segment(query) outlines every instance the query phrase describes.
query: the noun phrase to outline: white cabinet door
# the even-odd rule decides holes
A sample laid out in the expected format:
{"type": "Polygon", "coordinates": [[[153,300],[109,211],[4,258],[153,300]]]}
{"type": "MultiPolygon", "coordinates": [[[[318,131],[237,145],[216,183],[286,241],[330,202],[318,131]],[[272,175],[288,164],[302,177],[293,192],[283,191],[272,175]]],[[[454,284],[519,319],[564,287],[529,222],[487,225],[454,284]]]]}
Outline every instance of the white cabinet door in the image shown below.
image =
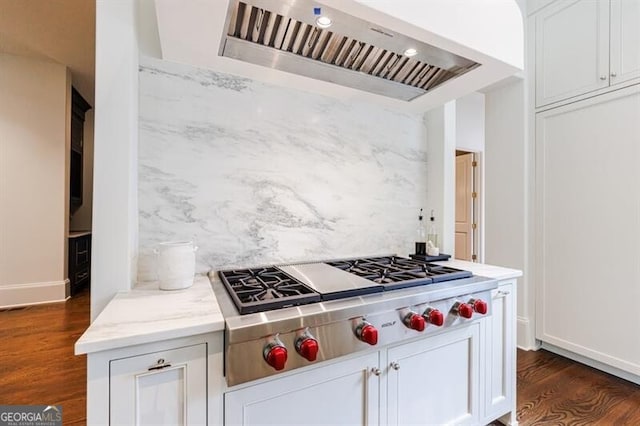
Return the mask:
{"type": "Polygon", "coordinates": [[[387,390],[388,402],[388,425],[463,424],[476,424],[479,420],[479,330],[480,324],[477,322],[470,325],[417,341],[388,349],[388,386],[387,390]]]}
{"type": "Polygon", "coordinates": [[[207,421],[207,369],[206,364],[207,354],[206,343],[185,347],[110,361],[110,425],[205,425],[207,421]]]}
{"type": "Polygon", "coordinates": [[[536,67],[536,108],[545,105],[605,87],[609,86],[609,2],[605,0],[561,0],[540,12],[536,17],[535,57],[536,67]]]}
{"type": "Polygon", "coordinates": [[[640,300],[640,156],[640,87],[637,85],[536,114],[536,257],[538,262],[536,317],[536,337],[542,341],[640,376],[640,311],[634,307],[635,300],[640,300]]]}
{"type": "Polygon", "coordinates": [[[623,83],[636,78],[640,78],[640,0],[611,0],[611,17],[610,70],[611,84],[616,84],[623,83]]]}
{"type": "Polygon", "coordinates": [[[379,352],[370,354],[265,382],[234,391],[225,394],[225,425],[279,425],[378,425],[379,394],[380,378],[371,371],[379,367],[379,352]]]}
{"type": "Polygon", "coordinates": [[[486,355],[485,359],[486,365],[484,370],[486,387],[484,395],[485,407],[485,420],[489,421],[505,414],[515,409],[514,401],[515,373],[515,344],[514,340],[515,320],[514,304],[515,296],[515,284],[509,281],[492,291],[492,314],[487,318],[486,355]]]}

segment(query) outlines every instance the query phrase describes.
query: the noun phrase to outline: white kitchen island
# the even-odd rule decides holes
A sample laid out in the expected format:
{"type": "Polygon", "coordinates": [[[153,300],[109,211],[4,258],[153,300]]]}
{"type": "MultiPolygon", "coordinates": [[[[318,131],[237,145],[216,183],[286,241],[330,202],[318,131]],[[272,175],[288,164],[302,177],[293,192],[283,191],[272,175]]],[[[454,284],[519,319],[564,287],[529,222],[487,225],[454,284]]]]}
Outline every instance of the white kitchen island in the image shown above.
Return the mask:
{"type": "Polygon", "coordinates": [[[223,334],[224,321],[208,279],[200,276],[190,289],[173,292],[141,287],[115,297],[76,344],[76,354],[88,353],[87,424],[191,424],[228,425],[344,423],[369,425],[442,423],[446,421],[463,424],[485,424],[498,418],[515,425],[515,307],[517,270],[459,261],[440,262],[498,280],[498,288],[492,291],[492,315],[472,325],[434,334],[400,345],[377,347],[348,356],[228,388],[223,376],[224,350],[223,334]],[[459,400],[447,399],[447,393],[457,390],[456,381],[462,379],[465,397],[459,400]],[[468,355],[449,358],[452,348],[469,345],[468,355]],[[435,414],[431,420],[423,416],[427,407],[435,414]]]}

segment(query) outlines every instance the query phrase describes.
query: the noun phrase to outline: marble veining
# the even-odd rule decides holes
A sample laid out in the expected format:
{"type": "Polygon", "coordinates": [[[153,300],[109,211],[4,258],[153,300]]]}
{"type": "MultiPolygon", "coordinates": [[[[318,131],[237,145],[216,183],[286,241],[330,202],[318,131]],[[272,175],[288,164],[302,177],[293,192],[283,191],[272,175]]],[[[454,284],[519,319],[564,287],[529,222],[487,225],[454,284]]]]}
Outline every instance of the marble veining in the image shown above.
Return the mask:
{"type": "Polygon", "coordinates": [[[385,253],[408,254],[412,249],[419,207],[427,210],[426,130],[422,115],[397,112],[375,105],[341,100],[184,65],[143,57],[140,65],[139,144],[139,280],[154,280],[153,248],[158,242],[191,239],[200,247],[197,253],[197,271],[201,273],[214,269],[385,253]]]}
{"type": "Polygon", "coordinates": [[[209,281],[208,277],[200,276],[195,279],[193,286],[187,289],[172,291],[161,291],[153,284],[141,285],[128,292],[118,293],[75,344],[75,354],[83,354],[188,336],[219,331],[224,329],[224,320],[209,281]]]}

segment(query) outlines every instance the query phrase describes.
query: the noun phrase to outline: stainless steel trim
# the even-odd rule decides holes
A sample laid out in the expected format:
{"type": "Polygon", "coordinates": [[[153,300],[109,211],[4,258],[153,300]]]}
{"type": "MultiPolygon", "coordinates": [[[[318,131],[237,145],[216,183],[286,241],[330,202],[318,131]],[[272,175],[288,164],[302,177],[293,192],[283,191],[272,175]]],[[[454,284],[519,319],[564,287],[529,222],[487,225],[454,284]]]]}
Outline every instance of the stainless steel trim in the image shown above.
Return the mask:
{"type": "Polygon", "coordinates": [[[315,16],[310,12],[316,4],[308,0],[248,0],[243,2],[232,0],[229,4],[226,20],[226,33],[221,42],[220,55],[240,60],[387,96],[408,101],[478,66],[476,62],[356,17],[327,6],[323,6],[324,12],[330,15],[334,22],[330,30],[316,27],[315,16]],[[354,75],[341,73],[336,76],[329,76],[322,63],[334,65],[334,70],[349,70],[362,72],[354,75]],[[282,51],[291,53],[307,61],[305,65],[292,66],[289,59],[283,59],[282,51]],[[411,58],[402,55],[407,46],[413,46],[419,53],[411,58]],[[261,52],[248,48],[246,44],[229,43],[233,40],[255,44],[266,51],[261,52]],[[403,86],[416,88],[413,93],[402,90],[403,86]],[[425,69],[430,70],[429,75],[422,74],[425,69]]]}
{"type": "Polygon", "coordinates": [[[384,312],[407,306],[412,306],[459,296],[482,292],[497,288],[497,280],[475,276],[474,277],[379,293],[345,299],[334,300],[246,315],[239,315],[224,286],[214,272],[210,276],[214,291],[226,322],[228,344],[256,339],[276,333],[300,329],[303,325],[311,328],[330,323],[348,320],[377,312],[384,312]]]}

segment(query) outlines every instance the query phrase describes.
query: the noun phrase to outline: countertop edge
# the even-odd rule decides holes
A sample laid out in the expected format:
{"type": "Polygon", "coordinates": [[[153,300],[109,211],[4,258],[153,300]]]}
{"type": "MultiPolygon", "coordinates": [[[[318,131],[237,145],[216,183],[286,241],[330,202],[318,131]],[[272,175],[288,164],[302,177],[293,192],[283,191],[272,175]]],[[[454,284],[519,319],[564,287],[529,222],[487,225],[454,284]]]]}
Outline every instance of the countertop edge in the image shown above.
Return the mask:
{"type": "Polygon", "coordinates": [[[224,318],[219,320],[192,326],[178,328],[171,330],[162,330],[123,337],[111,338],[84,343],[79,340],[75,343],[74,352],[75,355],[82,355],[134,346],[161,341],[193,336],[201,334],[218,332],[224,330],[225,326],[224,318]]]}
{"type": "Polygon", "coordinates": [[[482,263],[478,263],[454,259],[449,259],[451,260],[434,262],[433,263],[471,271],[475,275],[483,276],[489,278],[495,279],[499,281],[516,278],[523,276],[523,272],[517,269],[509,268],[482,263]]]}

